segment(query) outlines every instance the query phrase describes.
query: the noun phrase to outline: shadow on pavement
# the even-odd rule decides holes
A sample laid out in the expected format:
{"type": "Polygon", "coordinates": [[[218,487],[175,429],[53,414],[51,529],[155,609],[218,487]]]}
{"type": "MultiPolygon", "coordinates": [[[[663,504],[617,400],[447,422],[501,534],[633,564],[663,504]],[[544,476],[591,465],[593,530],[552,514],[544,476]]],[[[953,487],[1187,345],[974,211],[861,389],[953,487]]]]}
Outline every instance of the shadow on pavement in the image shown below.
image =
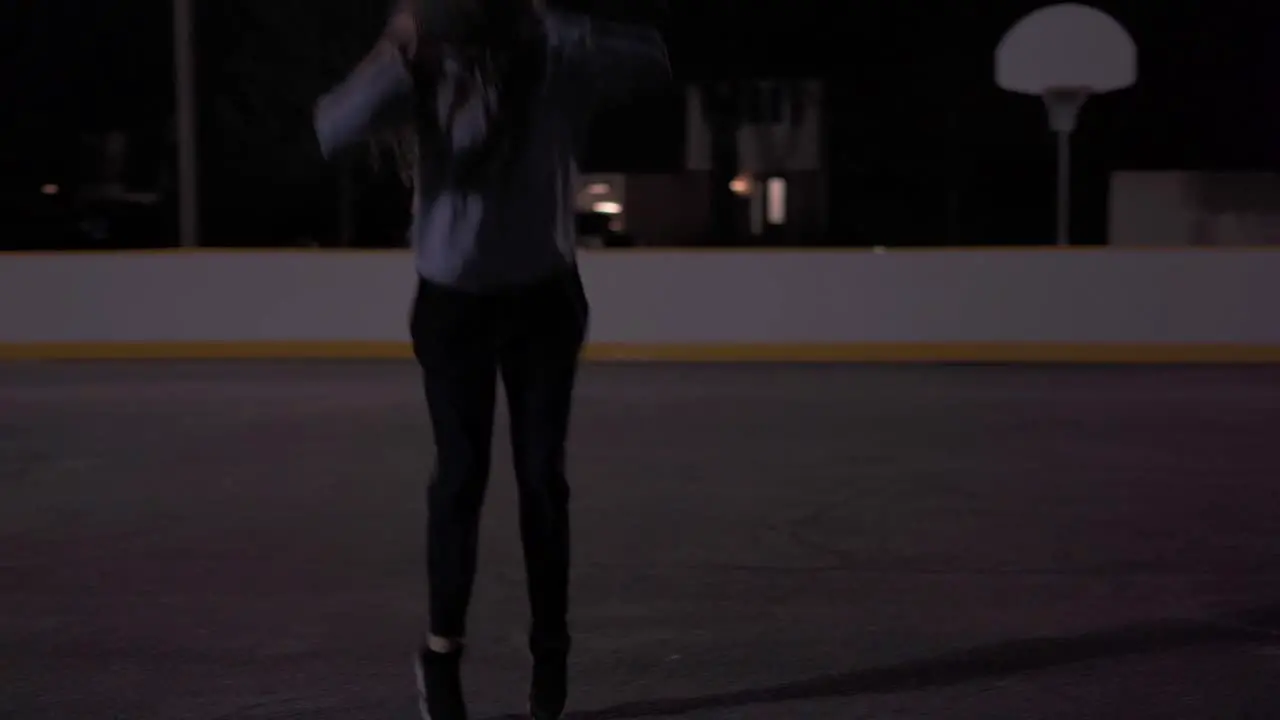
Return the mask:
{"type": "MultiPolygon", "coordinates": [[[[1164,652],[1198,646],[1280,641],[1280,603],[1230,615],[1199,620],[1173,620],[1145,623],[1069,637],[1027,639],[976,647],[902,664],[837,673],[767,687],[690,697],[637,701],[595,710],[570,713],[565,720],[614,720],[681,715],[694,712],[795,701],[915,691],[1031,672],[1082,662],[1164,652]]],[[[491,720],[523,720],[524,716],[506,715],[491,720]]]]}

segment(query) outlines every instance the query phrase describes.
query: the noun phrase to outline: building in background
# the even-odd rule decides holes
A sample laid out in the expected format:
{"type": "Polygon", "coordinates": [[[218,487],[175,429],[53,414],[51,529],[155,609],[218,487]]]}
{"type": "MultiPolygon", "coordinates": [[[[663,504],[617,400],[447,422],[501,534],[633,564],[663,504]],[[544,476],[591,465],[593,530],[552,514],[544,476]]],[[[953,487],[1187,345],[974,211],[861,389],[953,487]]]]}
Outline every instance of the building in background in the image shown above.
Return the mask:
{"type": "Polygon", "coordinates": [[[686,170],[704,181],[716,234],[729,234],[750,244],[794,245],[808,243],[826,233],[828,187],[824,135],[824,104],[823,83],[810,79],[756,79],[689,87],[686,93],[686,170]]]}
{"type": "Polygon", "coordinates": [[[1120,247],[1260,246],[1280,245],[1280,173],[1225,173],[1177,171],[1114,172],[1110,178],[1108,244],[1120,247]]]}
{"type": "Polygon", "coordinates": [[[602,246],[765,245],[801,245],[816,242],[826,233],[828,190],[823,138],[823,84],[810,80],[766,80],[688,87],[686,94],[686,153],[684,173],[592,174],[579,178],[577,202],[581,235],[585,244],[602,246]]]}

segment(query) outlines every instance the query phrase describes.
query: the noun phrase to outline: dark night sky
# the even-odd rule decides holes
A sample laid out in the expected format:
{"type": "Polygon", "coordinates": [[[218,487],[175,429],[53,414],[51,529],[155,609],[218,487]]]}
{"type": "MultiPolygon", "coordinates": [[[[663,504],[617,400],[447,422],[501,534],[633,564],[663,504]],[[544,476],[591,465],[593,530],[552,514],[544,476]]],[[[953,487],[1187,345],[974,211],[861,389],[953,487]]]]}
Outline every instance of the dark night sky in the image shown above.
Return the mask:
{"type": "MultiPolygon", "coordinates": [[[[963,187],[977,208],[984,193],[1018,204],[1010,189],[1022,189],[1033,205],[1046,198],[1053,155],[1038,102],[1003,94],[992,87],[991,53],[1000,34],[1019,16],[1045,3],[1024,0],[984,0],[978,4],[941,0],[834,2],[827,0],[672,0],[652,15],[667,32],[678,74],[685,78],[741,74],[817,75],[830,81],[831,107],[830,155],[836,192],[851,192],[902,208],[945,187],[963,187]]],[[[1270,78],[1277,67],[1280,4],[1258,0],[1101,0],[1094,4],[1118,17],[1138,39],[1142,74],[1137,89],[1090,102],[1076,142],[1086,197],[1112,168],[1275,169],[1280,163],[1280,100],[1270,78]]],[[[67,134],[124,125],[160,136],[172,101],[169,0],[15,0],[0,9],[3,111],[2,146],[8,180],[25,175],[66,155],[67,134]]],[[[609,117],[598,133],[589,165],[672,170],[680,159],[681,114],[674,101],[609,117]]],[[[248,45],[265,37],[226,11],[207,11],[199,49],[203,93],[232,77],[221,68],[227,55],[257,56],[248,45]]],[[[340,22],[333,31],[346,34],[346,48],[368,42],[386,2],[311,0],[300,5],[367,20],[340,22]]],[[[985,211],[976,211],[968,232],[1001,234],[985,211]]],[[[633,17],[651,12],[644,3],[612,1],[633,17]]],[[[281,53],[262,52],[262,73],[272,72],[281,53]]],[[[230,9],[234,0],[197,0],[230,9]]],[[[323,45],[294,53],[324,53],[323,45]]],[[[578,8],[604,4],[572,0],[578,8]]],[[[300,115],[297,133],[309,131],[300,115]]],[[[923,225],[908,232],[936,232],[923,225]]]]}

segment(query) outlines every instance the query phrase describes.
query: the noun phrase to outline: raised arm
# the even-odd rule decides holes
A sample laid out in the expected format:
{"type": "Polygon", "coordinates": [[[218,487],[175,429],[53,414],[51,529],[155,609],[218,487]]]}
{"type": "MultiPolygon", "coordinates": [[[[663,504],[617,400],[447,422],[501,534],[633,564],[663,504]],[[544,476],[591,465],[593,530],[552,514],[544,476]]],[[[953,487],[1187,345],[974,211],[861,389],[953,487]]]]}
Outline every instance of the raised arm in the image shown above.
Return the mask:
{"type": "Polygon", "coordinates": [[[581,90],[587,94],[592,103],[612,104],[628,100],[638,95],[663,89],[671,81],[671,71],[666,45],[657,30],[648,27],[576,17],[563,24],[560,38],[565,60],[575,81],[582,83],[581,90]]]}
{"type": "Polygon", "coordinates": [[[377,133],[412,121],[413,99],[413,80],[405,60],[415,51],[408,31],[393,18],[387,32],[374,48],[342,82],[319,99],[314,110],[314,126],[323,156],[329,158],[344,148],[367,139],[377,133]]]}

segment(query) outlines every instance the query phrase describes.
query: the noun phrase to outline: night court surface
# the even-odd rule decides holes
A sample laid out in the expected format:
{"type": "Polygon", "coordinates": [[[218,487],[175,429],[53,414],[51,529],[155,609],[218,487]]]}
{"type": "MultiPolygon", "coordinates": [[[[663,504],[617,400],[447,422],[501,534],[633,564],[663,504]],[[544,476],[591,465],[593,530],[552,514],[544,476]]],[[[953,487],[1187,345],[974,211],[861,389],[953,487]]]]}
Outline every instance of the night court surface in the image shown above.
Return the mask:
{"type": "MultiPolygon", "coordinates": [[[[614,365],[584,369],[572,444],[576,546],[574,715],[578,718],[803,719],[913,718],[1010,719],[1279,718],[1280,702],[1280,368],[1156,368],[614,365]]],[[[410,654],[421,626],[423,489],[432,452],[415,370],[408,363],[267,363],[0,364],[0,716],[8,720],[359,719],[414,718],[410,654]]],[[[516,718],[526,683],[523,591],[508,448],[498,441],[467,671],[475,718],[516,718]]]]}

